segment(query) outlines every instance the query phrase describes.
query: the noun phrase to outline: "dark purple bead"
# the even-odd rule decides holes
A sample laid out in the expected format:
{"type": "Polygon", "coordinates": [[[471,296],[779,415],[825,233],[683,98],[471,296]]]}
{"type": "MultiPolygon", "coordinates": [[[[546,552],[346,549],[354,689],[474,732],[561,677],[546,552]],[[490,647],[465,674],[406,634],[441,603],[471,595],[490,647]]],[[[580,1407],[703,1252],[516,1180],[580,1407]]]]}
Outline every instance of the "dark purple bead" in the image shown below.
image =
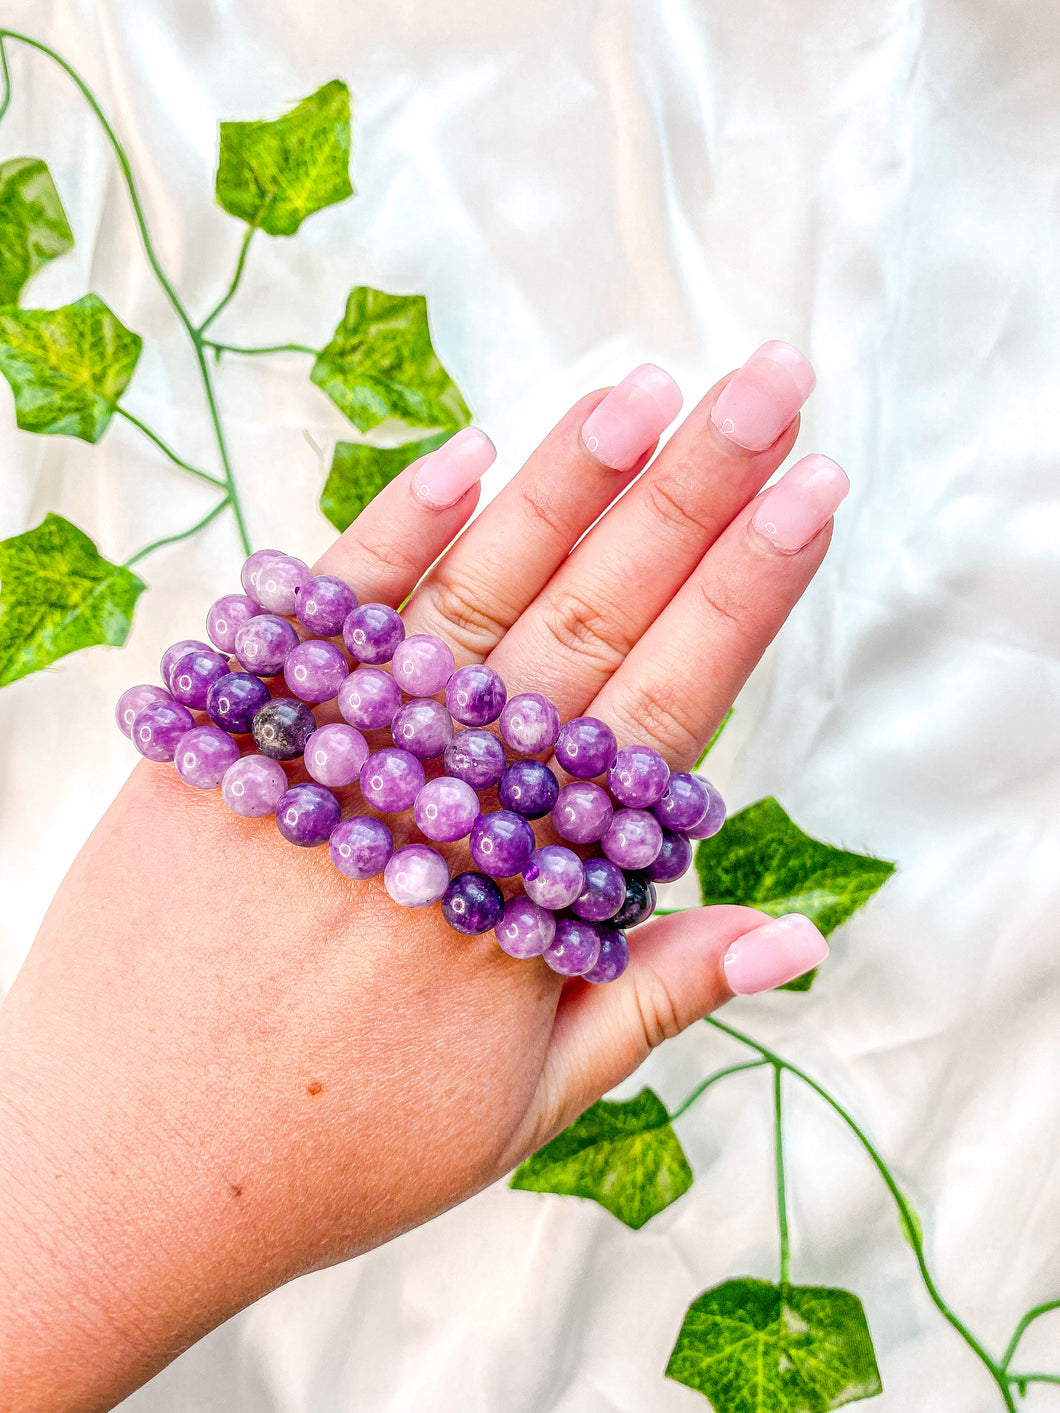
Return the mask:
{"type": "Polygon", "coordinates": [[[295,612],[302,625],[318,638],[329,638],[340,634],[347,617],[357,605],[357,598],[352,589],[342,580],[334,576],[322,575],[310,579],[308,583],[298,588],[295,593],[295,612]]]}
{"type": "Polygon", "coordinates": [[[610,925],[623,930],[639,925],[650,917],[656,905],[656,891],[653,883],[643,874],[636,872],[626,872],[625,876],[626,886],[626,897],[618,912],[610,921],[610,925]]]}
{"type": "Polygon", "coordinates": [[[482,871],[493,877],[510,877],[521,872],[533,852],[536,841],[531,827],[521,815],[505,810],[499,810],[479,818],[470,836],[470,852],[475,862],[482,871]]]}
{"type": "Polygon", "coordinates": [[[713,785],[701,777],[697,777],[708,793],[708,803],[706,811],[698,823],[682,831],[691,840],[704,840],[719,832],[725,822],[727,813],[725,803],[721,795],[713,785]]]}
{"type": "Polygon", "coordinates": [[[594,984],[605,984],[619,978],[629,965],[629,948],[624,932],[612,926],[596,925],[600,943],[600,952],[596,963],[588,970],[581,973],[584,980],[594,984]]]}
{"type": "Polygon", "coordinates": [[[506,702],[506,688],[500,676],[486,665],[473,664],[459,668],[453,672],[446,686],[446,704],[453,719],[469,727],[483,727],[497,720],[506,702]]]}
{"type": "Polygon", "coordinates": [[[600,840],[610,825],[614,812],[612,801],[603,787],[590,782],[574,781],[561,788],[552,812],[552,824],[560,836],[572,842],[586,844],[600,840]]]}
{"type": "Polygon", "coordinates": [[[154,761],[172,761],[182,736],[196,725],[189,710],[177,702],[162,699],[147,703],[136,716],[132,725],[131,738],[140,754],[154,761]]]}
{"type": "Polygon", "coordinates": [[[168,689],[170,685],[170,676],[174,667],[181,658],[193,651],[209,652],[213,650],[210,643],[199,640],[180,640],[165,651],[160,663],[160,673],[163,683],[168,689]]]}
{"type": "Polygon", "coordinates": [[[393,836],[388,826],[382,821],[370,816],[358,816],[339,822],[329,838],[329,851],[333,866],[346,877],[359,881],[374,877],[381,873],[393,852],[393,836]]]}
{"type": "Polygon", "coordinates": [[[211,687],[207,696],[207,712],[215,725],[232,734],[243,734],[251,731],[254,716],[271,699],[269,691],[260,678],[253,674],[243,673],[228,673],[217,680],[211,687]]]}
{"type": "Polygon", "coordinates": [[[661,850],[656,860],[644,871],[651,880],[661,883],[671,882],[679,878],[686,872],[692,861],[692,847],[686,835],[664,828],[661,850]]]}
{"type": "Polygon", "coordinates": [[[172,700],[171,694],[165,688],[151,684],[141,684],[129,688],[120,697],[116,707],[115,716],[119,728],[126,737],[130,737],[133,722],[138,714],[149,702],[161,700],[166,701],[172,700]]]}
{"type": "Polygon", "coordinates": [[[397,748],[386,748],[369,756],[360,773],[360,787],[364,799],[375,808],[387,813],[398,813],[411,808],[419,791],[425,783],[425,775],[422,763],[408,752],[397,748]]]}
{"type": "Polygon", "coordinates": [[[275,760],[288,760],[302,755],[309,738],[317,728],[313,713],[305,703],[292,698],[275,698],[265,704],[254,717],[251,728],[254,741],[262,754],[275,760]]]}
{"type": "Polygon", "coordinates": [[[178,660],[171,672],[171,689],[174,700],[194,710],[206,709],[209,688],[229,671],[228,659],[215,652],[192,651],[178,660]]]}
{"type": "Polygon", "coordinates": [[[615,812],[612,822],[602,839],[601,846],[605,855],[624,870],[637,870],[645,868],[654,861],[660,851],[662,840],[662,827],[656,817],[645,809],[624,808],[615,812]]]}
{"type": "Polygon", "coordinates": [[[261,605],[248,596],[232,594],[222,597],[211,606],[206,621],[208,636],[217,649],[226,654],[234,653],[236,633],[242,625],[263,612],[261,605]]]}
{"type": "Polygon", "coordinates": [[[502,916],[505,904],[503,894],[493,879],[480,872],[468,871],[459,874],[451,880],[442,900],[442,913],[450,927],[461,934],[476,935],[491,930],[502,916]]]}
{"type": "Polygon", "coordinates": [[[559,794],[559,783],[552,771],[542,763],[532,760],[516,761],[506,768],[500,779],[498,787],[498,799],[502,808],[512,810],[530,819],[540,818],[551,811],[559,794]]]}
{"type": "Polygon", "coordinates": [[[285,618],[270,614],[261,614],[251,619],[236,632],[235,656],[243,668],[264,677],[275,676],[282,672],[286,656],[298,643],[298,637],[294,628],[285,618]]]}
{"type": "Polygon", "coordinates": [[[609,860],[600,858],[583,859],[584,887],[571,906],[572,910],[579,918],[594,922],[604,921],[613,917],[623,904],[626,894],[626,882],[621,870],[609,860]]]}
{"type": "Polygon", "coordinates": [[[597,930],[592,923],[575,918],[562,918],[557,921],[556,932],[552,943],[545,949],[543,956],[550,968],[561,975],[570,976],[581,975],[596,965],[600,955],[601,945],[597,930]]]}
{"type": "Polygon", "coordinates": [[[303,847],[314,847],[327,842],[340,820],[341,811],[338,800],[331,791],[318,784],[299,784],[291,787],[281,798],[276,807],[277,827],[284,838],[293,844],[303,847]]]}
{"type": "Polygon", "coordinates": [[[383,604],[367,603],[355,608],[346,618],[342,631],[346,648],[354,658],[361,662],[376,665],[391,661],[395,650],[405,637],[405,627],[400,615],[393,609],[383,604]]]}
{"type": "Polygon", "coordinates": [[[394,716],[391,725],[392,738],[396,746],[409,752],[421,760],[435,759],[442,756],[453,736],[453,722],[445,706],[430,697],[414,699],[399,707],[394,716]]]}
{"type": "Polygon", "coordinates": [[[568,721],[561,727],[555,749],[556,759],[567,773],[579,779],[588,779],[607,772],[616,759],[618,747],[614,733],[603,722],[591,717],[580,717],[568,721]]]}
{"type": "Polygon", "coordinates": [[[667,788],[670,772],[665,760],[657,750],[642,744],[621,748],[608,772],[608,788],[618,803],[631,808],[647,808],[661,798],[667,788]]]}
{"type": "Polygon", "coordinates": [[[329,701],[336,697],[349,672],[349,665],[343,652],[330,641],[310,639],[299,643],[289,651],[285,659],[283,669],[285,683],[290,691],[301,699],[313,703],[329,701]]]}
{"type": "Polygon", "coordinates": [[[184,782],[196,788],[211,789],[219,787],[227,770],[240,758],[239,748],[230,735],[214,726],[198,726],[183,735],[175,753],[174,762],[178,773],[184,782]]]}
{"type": "Polygon", "coordinates": [[[560,728],[560,718],[558,710],[548,698],[538,693],[531,692],[517,695],[508,701],[501,713],[500,720],[501,734],[512,749],[524,755],[535,755],[554,747],[560,728]]]}
{"type": "Polygon", "coordinates": [[[503,744],[496,736],[487,730],[473,729],[457,733],[444,752],[444,765],[446,774],[465,781],[478,791],[497,783],[506,768],[506,758],[503,744]]]}
{"type": "Polygon", "coordinates": [[[337,700],[340,712],[349,724],[363,731],[378,730],[389,726],[401,702],[400,690],[391,675],[382,669],[362,666],[349,674],[340,687],[337,700]]]}
{"type": "Polygon", "coordinates": [[[673,772],[670,776],[669,783],[665,793],[652,807],[652,812],[664,827],[673,830],[684,830],[692,828],[704,817],[709,801],[709,796],[702,782],[687,772],[673,772]]]}

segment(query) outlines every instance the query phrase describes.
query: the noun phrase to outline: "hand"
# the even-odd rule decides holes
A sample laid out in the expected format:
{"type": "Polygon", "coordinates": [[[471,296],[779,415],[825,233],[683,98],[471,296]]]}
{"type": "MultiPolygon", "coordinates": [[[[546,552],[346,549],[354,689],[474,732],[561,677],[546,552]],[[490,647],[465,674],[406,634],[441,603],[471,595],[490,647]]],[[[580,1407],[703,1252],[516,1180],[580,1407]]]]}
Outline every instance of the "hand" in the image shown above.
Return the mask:
{"type": "MultiPolygon", "coordinates": [[[[70,869],[0,1016],[0,1183],[11,1196],[3,1234],[8,1287],[0,1409],[106,1409],[220,1321],[292,1276],[353,1256],[440,1212],[500,1177],[640,1064],[652,1047],[740,992],[776,985],[819,961],[828,949],[808,923],[788,929],[749,909],[719,906],[654,921],[634,933],[630,970],[613,985],[566,984],[540,961],[513,961],[489,935],[458,937],[433,909],[406,913],[389,900],[378,879],[357,885],[334,872],[325,849],[293,850],[269,821],[236,818],[216,793],[187,788],[171,768],[141,761],[70,869]]],[[[446,637],[460,662],[487,660],[514,691],[542,690],[566,717],[589,712],[611,723],[621,743],[651,742],[675,768],[689,768],[821,562],[847,478],[825,457],[809,457],[762,497],[754,497],[792,448],[813,372],[788,345],[769,344],[696,406],[639,480],[681,400],[669,378],[650,366],[577,402],[484,513],[446,550],[473,514],[485,440],[479,433],[405,470],[326,553],[316,570],[345,577],[363,601],[403,602],[408,629],[446,637]]]]}

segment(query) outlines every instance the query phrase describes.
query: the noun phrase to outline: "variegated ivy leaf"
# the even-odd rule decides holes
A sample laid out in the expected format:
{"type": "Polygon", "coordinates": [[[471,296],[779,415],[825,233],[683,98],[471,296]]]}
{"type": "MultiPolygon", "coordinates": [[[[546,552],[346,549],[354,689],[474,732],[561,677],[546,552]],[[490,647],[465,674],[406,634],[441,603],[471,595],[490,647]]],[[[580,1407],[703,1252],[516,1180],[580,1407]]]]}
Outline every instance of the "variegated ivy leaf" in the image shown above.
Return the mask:
{"type": "Polygon", "coordinates": [[[320,509],[337,530],[344,531],[376,495],[413,461],[442,445],[452,433],[444,432],[419,440],[408,442],[392,448],[381,448],[362,443],[338,442],[335,447],[331,469],[321,496],[320,509]]]}
{"type": "Polygon", "coordinates": [[[23,286],[40,267],[73,248],[74,240],[54,182],[44,160],[22,156],[0,164],[0,306],[17,304],[23,286]]]}

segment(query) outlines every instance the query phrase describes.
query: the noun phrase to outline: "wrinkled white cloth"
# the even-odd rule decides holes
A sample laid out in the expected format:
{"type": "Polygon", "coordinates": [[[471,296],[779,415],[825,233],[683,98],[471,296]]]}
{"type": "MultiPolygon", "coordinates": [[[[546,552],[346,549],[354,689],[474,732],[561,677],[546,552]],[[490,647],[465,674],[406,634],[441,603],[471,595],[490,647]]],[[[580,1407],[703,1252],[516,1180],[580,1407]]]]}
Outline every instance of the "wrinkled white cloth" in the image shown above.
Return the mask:
{"type": "MultiPolygon", "coordinates": [[[[494,490],[577,395],[652,359],[675,374],[689,403],[767,337],[788,339],[809,354],[819,374],[798,447],[836,456],[853,481],[827,564],[744,695],[712,768],[734,809],[770,793],[813,835],[898,861],[897,877],[841,932],[815,991],[735,1002],[725,1015],[809,1068],[865,1122],[923,1215],[937,1283],[974,1331],[997,1352],[1028,1305],[1060,1293],[1058,894],[1060,890],[1060,338],[1060,11],[1051,0],[877,0],[729,5],[720,0],[540,0],[536,6],[328,0],[5,0],[5,22],[54,44],[90,79],[128,147],[164,264],[196,312],[208,310],[227,284],[243,229],[212,204],[217,120],[271,116],[333,76],[356,93],[355,201],[310,218],[296,240],[256,240],[244,286],[215,329],[232,342],[324,341],[354,283],[427,293],[437,346],[499,450],[494,490]]],[[[703,1400],[661,1375],[688,1302],[728,1275],[776,1276],[767,1075],[752,1074],[722,1085],[678,1122],[697,1180],[690,1193],[636,1234],[590,1203],[495,1189],[365,1258],[290,1284],[216,1331],[122,1406],[135,1413],[692,1413],[703,1400]]],[[[161,646],[198,629],[209,602],[233,586],[240,556],[230,522],[216,522],[201,538],[152,557],[128,647],[86,651],[0,692],[3,978],[12,978],[62,874],[132,764],[110,712],[123,687],[153,677],[161,646]]],[[[992,1413],[1003,1405],[989,1378],[928,1301],[883,1185],[856,1144],[814,1097],[791,1085],[789,1135],[794,1279],[852,1289],[863,1299],[885,1383],[880,1412],[992,1413]]],[[[198,462],[213,454],[188,349],[143,259],[114,164],[90,112],[55,66],[12,45],[15,100],[0,130],[0,156],[43,155],[52,167],[79,244],[34,280],[31,303],[48,307],[95,289],[147,342],[127,404],[198,462]]],[[[7,390],[0,386],[0,534],[16,534],[59,510],[117,559],[203,513],[211,494],[167,465],[130,426],[115,424],[98,447],[16,433],[7,390]]],[[[347,427],[295,357],[225,361],[218,376],[255,544],[278,543],[312,560],[332,533],[315,507],[332,443],[347,427]]],[[[700,1025],[658,1052],[622,1093],[649,1083],[671,1104],[736,1049],[700,1025]]],[[[1060,1369],[1060,1316],[1029,1334],[1019,1366],[1060,1369]]]]}

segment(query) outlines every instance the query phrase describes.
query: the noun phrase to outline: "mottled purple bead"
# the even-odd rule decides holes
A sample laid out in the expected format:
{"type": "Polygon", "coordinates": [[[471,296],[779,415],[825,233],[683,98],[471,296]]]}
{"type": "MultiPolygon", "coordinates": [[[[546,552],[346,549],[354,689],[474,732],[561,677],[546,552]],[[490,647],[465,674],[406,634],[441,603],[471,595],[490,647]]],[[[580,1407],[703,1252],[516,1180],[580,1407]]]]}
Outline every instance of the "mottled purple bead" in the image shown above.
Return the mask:
{"type": "Polygon", "coordinates": [[[332,832],[329,842],[329,852],[334,867],[347,878],[360,881],[374,877],[381,873],[393,852],[393,837],[389,828],[384,822],[369,816],[358,816],[340,822],[332,832]]]}
{"type": "Polygon", "coordinates": [[[291,787],[281,798],[276,806],[276,820],[279,831],[290,843],[303,847],[315,847],[328,841],[339,821],[341,812],[338,800],[329,790],[319,784],[299,784],[291,787]]]}
{"type": "Polygon", "coordinates": [[[444,766],[447,774],[465,781],[478,791],[497,783],[506,768],[506,758],[503,745],[497,737],[486,730],[472,729],[457,733],[444,752],[444,766]]]}
{"type": "Polygon", "coordinates": [[[430,839],[442,842],[454,842],[469,835],[480,813],[478,797],[470,785],[456,778],[440,776],[424,784],[418,792],[414,804],[414,819],[421,832],[430,839]]]}
{"type": "Polygon", "coordinates": [[[259,574],[262,568],[272,557],[284,557],[283,552],[279,550],[266,548],[252,553],[243,564],[240,577],[242,587],[247,595],[256,599],[259,574]]]}
{"type": "Polygon", "coordinates": [[[329,641],[306,640],[291,649],[284,661],[283,673],[288,689],[301,699],[313,703],[328,701],[336,697],[349,672],[349,666],[343,652],[329,641]]]}
{"type": "Polygon", "coordinates": [[[221,783],[222,796],[229,809],[241,817],[258,818],[273,814],[281,798],[288,789],[287,776],[279,762],[256,754],[240,757],[227,769],[221,783]]]}
{"type": "Polygon", "coordinates": [[[228,659],[215,652],[192,651],[179,659],[172,669],[170,679],[172,697],[179,703],[194,710],[206,709],[209,688],[229,671],[228,659]]]}
{"type": "Polygon", "coordinates": [[[708,792],[708,803],[706,811],[698,823],[683,830],[689,839],[698,841],[713,837],[724,825],[727,813],[725,803],[719,791],[709,782],[700,777],[696,777],[708,792]]]}
{"type": "Polygon", "coordinates": [[[626,889],[625,899],[619,910],[610,921],[612,926],[624,930],[638,925],[648,919],[654,910],[657,900],[655,886],[645,875],[634,872],[625,873],[626,889]]]}
{"type": "Polygon", "coordinates": [[[214,726],[198,726],[187,732],[179,742],[173,758],[178,773],[184,782],[198,789],[213,789],[219,787],[227,770],[239,757],[239,747],[226,732],[214,726]]]}
{"type": "Polygon", "coordinates": [[[419,908],[430,906],[444,897],[449,881],[448,868],[443,858],[435,850],[423,845],[409,845],[396,852],[386,865],[384,872],[384,887],[393,900],[404,907],[419,908]]]}
{"type": "Polygon", "coordinates": [[[145,705],[134,719],[130,737],[140,754],[154,761],[172,761],[181,737],[196,725],[189,709],[174,701],[158,699],[145,705]]]}
{"type": "Polygon", "coordinates": [[[572,910],[579,918],[594,922],[605,921],[615,916],[623,904],[626,894],[626,882],[621,870],[609,860],[595,857],[583,861],[584,882],[582,890],[572,904],[572,910]]]}
{"type": "Polygon", "coordinates": [[[558,834],[571,842],[586,844],[600,840],[610,825],[614,812],[612,801],[602,787],[589,782],[572,782],[561,788],[551,814],[551,821],[558,834]]]}
{"type": "Polygon", "coordinates": [[[673,830],[686,830],[692,828],[704,817],[709,801],[707,791],[701,781],[687,772],[672,772],[665,794],[652,807],[652,812],[664,827],[673,830]]]}
{"type": "Polygon", "coordinates": [[[401,706],[394,715],[391,727],[393,743],[424,761],[441,757],[453,738],[453,722],[445,706],[430,697],[413,699],[401,706]]]}
{"type": "Polygon", "coordinates": [[[372,665],[390,662],[396,649],[405,637],[404,622],[394,609],[382,604],[369,603],[360,605],[347,616],[342,631],[346,648],[357,661],[372,665]]]}
{"type": "Polygon", "coordinates": [[[298,636],[292,625],[283,618],[270,614],[262,614],[250,620],[237,631],[235,645],[235,655],[242,667],[248,671],[264,677],[275,676],[282,672],[286,656],[298,644],[298,636]]]}
{"type": "Polygon", "coordinates": [[[505,904],[503,894],[493,879],[480,872],[467,871],[456,876],[450,882],[442,899],[442,912],[446,921],[453,930],[466,935],[477,935],[493,929],[503,914],[505,904]]]}
{"type": "Polygon", "coordinates": [[[615,814],[611,824],[601,840],[601,846],[606,856],[623,870],[635,870],[644,869],[656,859],[662,846],[662,827],[654,815],[643,809],[619,809],[615,814]]]}
{"type": "Polygon", "coordinates": [[[263,755],[276,760],[289,760],[302,755],[309,738],[316,729],[316,721],[310,708],[302,702],[291,698],[275,698],[266,703],[254,717],[251,728],[254,741],[263,755]]]}
{"type": "Polygon", "coordinates": [[[236,635],[240,627],[263,612],[262,606],[248,596],[232,594],[222,597],[213,604],[207,614],[206,625],[209,638],[217,649],[227,654],[234,653],[236,635]]]}
{"type": "Polygon", "coordinates": [[[599,935],[592,923],[575,918],[562,918],[557,922],[555,935],[552,942],[543,953],[544,959],[552,970],[564,976],[580,975],[593,968],[599,959],[601,947],[599,935]]]}
{"type": "Polygon", "coordinates": [[[126,737],[130,737],[134,720],[140,711],[152,701],[172,701],[171,695],[165,688],[152,684],[141,684],[129,688],[119,698],[115,712],[116,723],[126,737]]]}
{"type": "Polygon", "coordinates": [[[338,707],[345,721],[363,731],[382,729],[390,725],[401,702],[400,690],[390,674],[381,669],[363,666],[350,673],[338,691],[338,707]]]}
{"type": "Polygon", "coordinates": [[[300,559],[282,554],[267,559],[257,574],[256,589],[254,596],[267,612],[288,617],[295,613],[297,591],[309,582],[312,577],[309,567],[300,559]]]}
{"type": "Polygon", "coordinates": [[[258,676],[248,673],[227,673],[212,685],[207,696],[206,708],[212,722],[221,729],[232,734],[243,734],[251,731],[254,716],[271,698],[268,689],[258,676]]]}
{"type": "Polygon", "coordinates": [[[501,807],[512,810],[530,819],[540,818],[551,811],[557,800],[559,793],[558,781],[552,771],[542,763],[534,760],[524,760],[513,763],[504,770],[498,785],[498,797],[501,807]]]}
{"type": "Polygon", "coordinates": [[[662,883],[670,882],[679,878],[686,872],[692,861],[692,847],[686,835],[664,828],[661,849],[656,859],[646,870],[648,877],[655,882],[662,883]]]}
{"type": "Polygon", "coordinates": [[[406,751],[395,748],[385,748],[369,756],[360,773],[360,785],[363,798],[373,807],[387,813],[397,813],[411,808],[419,791],[425,783],[424,769],[420,761],[406,751]]]}
{"type": "Polygon", "coordinates": [[[481,664],[472,664],[460,668],[453,672],[446,685],[446,704],[453,719],[469,727],[483,727],[497,720],[505,704],[506,688],[500,676],[490,668],[481,664]]]}
{"type": "Polygon", "coordinates": [[[295,597],[295,611],[299,620],[308,631],[320,638],[329,638],[340,634],[346,619],[357,605],[357,598],[352,589],[342,580],[330,575],[313,577],[304,585],[297,589],[295,597]]]}
{"type": "Polygon", "coordinates": [[[517,695],[508,701],[500,715],[500,728],[503,738],[511,748],[525,755],[536,755],[553,748],[560,730],[560,716],[557,708],[548,698],[538,693],[530,692],[517,695]]]}
{"type": "Polygon", "coordinates": [[[487,815],[480,816],[471,834],[470,851],[475,862],[482,871],[494,877],[510,877],[521,872],[533,852],[536,842],[531,827],[523,817],[511,811],[499,810],[487,815]]]}
{"type": "Polygon", "coordinates": [[[209,643],[198,640],[180,640],[165,651],[160,663],[160,675],[163,683],[168,689],[170,685],[170,677],[173,669],[181,658],[194,651],[210,653],[213,649],[209,643]]]}
{"type": "Polygon", "coordinates": [[[522,872],[523,887],[532,901],[552,911],[558,911],[570,906],[579,895],[584,885],[584,874],[582,861],[573,851],[563,846],[547,845],[534,851],[522,872]]]}
{"type": "Polygon", "coordinates": [[[541,955],[550,944],[555,936],[556,922],[554,915],[522,894],[517,894],[506,903],[503,915],[495,928],[495,934],[499,947],[513,958],[524,959],[541,955]]]}
{"type": "Polygon", "coordinates": [[[599,957],[593,966],[581,974],[584,980],[594,984],[606,984],[617,979],[627,969],[630,957],[628,944],[624,932],[614,927],[597,925],[600,947],[599,957]]]}
{"type": "Polygon", "coordinates": [[[617,755],[617,742],[613,732],[606,724],[592,717],[579,717],[566,722],[560,729],[555,748],[556,759],[567,773],[579,779],[587,779],[600,775],[609,770],[617,755]]]}
{"type": "Polygon", "coordinates": [[[621,748],[608,772],[608,787],[613,797],[621,804],[631,808],[644,809],[655,803],[665,793],[670,775],[669,767],[660,753],[653,748],[641,744],[621,748]]]}
{"type": "Polygon", "coordinates": [[[313,779],[322,785],[335,788],[348,786],[359,780],[360,771],[369,755],[369,749],[364,737],[359,731],[348,725],[335,723],[322,726],[310,736],[305,746],[304,757],[306,769],[313,779]]]}
{"type": "Polygon", "coordinates": [[[392,673],[404,693],[418,697],[431,696],[444,688],[456,665],[452,650],[443,640],[429,634],[416,634],[404,639],[393,652],[392,673]]]}

